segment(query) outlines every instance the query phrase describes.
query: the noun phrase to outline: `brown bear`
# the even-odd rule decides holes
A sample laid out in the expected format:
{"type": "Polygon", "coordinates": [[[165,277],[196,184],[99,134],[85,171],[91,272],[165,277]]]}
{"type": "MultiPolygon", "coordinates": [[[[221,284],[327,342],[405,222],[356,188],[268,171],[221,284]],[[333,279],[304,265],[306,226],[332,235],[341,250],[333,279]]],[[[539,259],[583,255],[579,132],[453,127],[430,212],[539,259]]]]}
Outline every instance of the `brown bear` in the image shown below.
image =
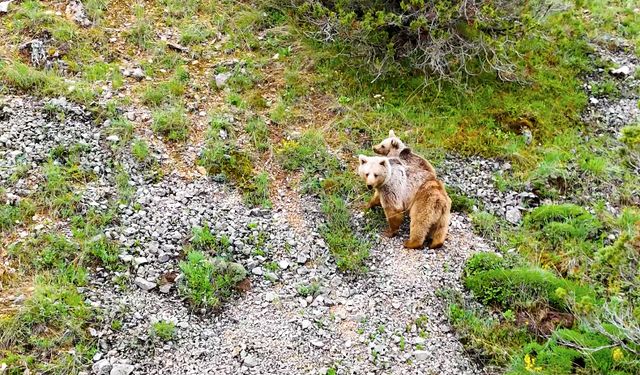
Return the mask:
{"type": "Polygon", "coordinates": [[[427,160],[411,151],[395,134],[393,130],[389,130],[389,137],[385,139],[377,145],[373,146],[373,149],[377,154],[389,157],[396,157],[401,159],[405,164],[417,166],[418,167],[424,169],[433,174],[433,178],[436,179],[436,172],[433,166],[427,160]]]}
{"type": "Polygon", "coordinates": [[[403,245],[408,248],[421,248],[427,236],[433,239],[429,248],[437,248],[442,246],[447,234],[450,216],[451,202],[441,181],[431,178],[430,173],[423,169],[410,165],[404,165],[398,158],[376,157],[368,157],[364,155],[359,155],[359,163],[358,173],[370,189],[375,189],[375,193],[368,206],[370,207],[380,204],[385,212],[389,227],[383,234],[388,237],[393,237],[398,231],[403,221],[405,212],[409,211],[410,221],[410,237],[403,245]]]}

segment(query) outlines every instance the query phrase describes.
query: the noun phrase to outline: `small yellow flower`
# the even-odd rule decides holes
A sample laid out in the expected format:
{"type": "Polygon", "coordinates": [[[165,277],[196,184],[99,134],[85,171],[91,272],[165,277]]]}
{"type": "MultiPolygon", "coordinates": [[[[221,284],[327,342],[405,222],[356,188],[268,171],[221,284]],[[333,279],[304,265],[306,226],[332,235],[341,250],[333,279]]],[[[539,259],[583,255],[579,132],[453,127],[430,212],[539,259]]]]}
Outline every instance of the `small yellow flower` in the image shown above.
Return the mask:
{"type": "Polygon", "coordinates": [[[526,354],[524,358],[525,368],[528,370],[533,370],[535,366],[535,357],[533,357],[529,354],[526,354]]]}
{"type": "Polygon", "coordinates": [[[535,366],[535,364],[536,358],[530,355],[531,354],[526,354],[524,358],[525,368],[527,370],[533,372],[538,372],[542,370],[542,367],[538,366],[535,366]]]}
{"type": "Polygon", "coordinates": [[[618,348],[614,348],[612,352],[612,357],[615,362],[617,362],[621,361],[624,357],[624,353],[622,349],[618,348]]]}

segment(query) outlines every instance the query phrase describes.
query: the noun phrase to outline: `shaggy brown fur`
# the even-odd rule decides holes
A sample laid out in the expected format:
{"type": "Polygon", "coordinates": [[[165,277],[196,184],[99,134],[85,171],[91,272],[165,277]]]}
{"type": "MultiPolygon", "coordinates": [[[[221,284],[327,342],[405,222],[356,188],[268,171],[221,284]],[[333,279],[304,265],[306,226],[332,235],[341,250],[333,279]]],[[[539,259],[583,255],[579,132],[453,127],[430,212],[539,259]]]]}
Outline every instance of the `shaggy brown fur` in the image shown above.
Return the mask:
{"type": "Polygon", "coordinates": [[[432,174],[423,169],[410,165],[405,165],[397,159],[393,159],[382,157],[368,157],[360,155],[360,165],[357,172],[366,182],[368,187],[375,189],[375,193],[368,205],[369,208],[380,204],[384,210],[389,226],[383,234],[388,237],[392,237],[396,235],[404,219],[404,215],[408,211],[411,220],[410,231],[410,239],[404,243],[407,248],[421,248],[427,236],[432,238],[431,249],[442,246],[448,230],[451,202],[441,181],[434,179],[432,174]]]}

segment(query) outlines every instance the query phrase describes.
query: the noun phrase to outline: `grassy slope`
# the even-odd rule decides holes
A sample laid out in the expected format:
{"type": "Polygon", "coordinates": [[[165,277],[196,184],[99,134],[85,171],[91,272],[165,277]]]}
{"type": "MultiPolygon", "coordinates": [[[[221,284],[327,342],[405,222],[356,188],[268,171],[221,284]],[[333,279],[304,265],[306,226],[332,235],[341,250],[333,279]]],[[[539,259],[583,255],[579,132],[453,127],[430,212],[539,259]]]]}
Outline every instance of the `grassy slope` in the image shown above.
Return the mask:
{"type": "MultiPolygon", "coordinates": [[[[354,157],[393,128],[425,154],[436,161],[448,152],[507,158],[513,162],[514,171],[504,183],[515,186],[529,182],[538,183],[542,194],[553,198],[559,194],[547,181],[556,174],[574,176],[573,194],[579,194],[585,184],[613,178],[622,185],[615,199],[626,202],[625,191],[633,191],[637,178],[616,167],[620,155],[603,147],[602,140],[582,136],[587,132],[578,116],[588,100],[581,87],[580,74],[594,68],[586,40],[604,32],[615,32],[639,42],[637,15],[621,2],[622,12],[603,1],[584,1],[591,15],[577,9],[551,19],[546,27],[549,39],[522,40],[520,45],[528,86],[498,82],[493,76],[472,77],[463,87],[435,83],[405,76],[382,78],[371,84],[372,77],[353,68],[341,52],[305,41],[287,22],[282,13],[233,2],[165,0],[132,7],[126,2],[93,0],[85,3],[96,26],[85,30],[51,11],[65,12],[60,3],[29,1],[11,5],[11,13],[2,19],[2,48],[9,53],[0,65],[0,78],[10,88],[47,96],[63,95],[92,107],[98,115],[122,125],[121,108],[134,103],[153,111],[152,129],[178,153],[183,142],[205,141],[208,149],[199,163],[211,173],[222,174],[243,190],[249,204],[269,206],[269,182],[278,183],[279,168],[300,173],[302,192],[321,196],[329,220],[324,232],[339,265],[346,270],[362,270],[367,244],[350,228],[348,206],[362,200],[360,186],[350,171],[354,157]],[[69,68],[65,76],[25,65],[16,46],[45,33],[51,34],[49,54],[59,53],[69,68]],[[177,53],[157,37],[166,30],[172,30],[189,52],[177,53]],[[149,80],[138,81],[121,75],[120,66],[138,62],[149,80]],[[214,74],[232,72],[225,89],[216,87],[214,74]],[[525,126],[532,132],[534,143],[527,145],[522,135],[525,126]],[[117,94],[109,99],[101,97],[103,85],[117,94]],[[211,115],[206,118],[188,110],[190,104],[211,115]],[[244,60],[244,66],[223,64],[234,59],[244,60]],[[219,136],[221,129],[230,135],[223,143],[219,136]],[[279,164],[265,168],[274,155],[279,164]],[[596,151],[599,163],[590,163],[596,151]],[[325,152],[327,145],[336,152],[325,152]]],[[[602,281],[569,275],[554,264],[572,260],[575,253],[568,251],[552,262],[539,255],[554,253],[537,226],[516,233],[506,226],[498,239],[506,244],[516,243],[528,262],[556,271],[559,276],[597,284],[602,281]],[[541,242],[538,253],[524,245],[541,242]]],[[[59,365],[61,373],[71,371],[79,363],[66,361],[62,351],[44,352],[37,346],[22,347],[3,337],[3,361],[19,362],[32,355],[26,366],[33,369],[59,365]]],[[[471,331],[470,338],[486,342],[498,329],[506,336],[523,328],[507,318],[495,327],[482,327],[470,317],[459,327],[471,331]]],[[[533,338],[526,332],[497,346],[506,348],[501,362],[525,363],[521,347],[533,338]]],[[[74,327],[84,327],[91,321],[90,315],[65,313],[74,327]]],[[[9,317],[12,324],[32,324],[34,319],[23,312],[9,317]]],[[[30,266],[22,271],[27,276],[50,277],[49,271],[30,266]]],[[[7,207],[8,223],[29,217],[7,207]]],[[[79,280],[53,283],[71,294],[79,280]]],[[[80,330],[74,345],[88,345],[86,335],[80,330]]],[[[31,303],[38,303],[42,283],[38,283],[31,303]]],[[[606,229],[618,234],[615,219],[601,218],[612,223],[606,229]]],[[[130,139],[143,156],[141,139],[130,139]]],[[[590,237],[589,246],[598,249],[599,243],[590,237]]],[[[108,253],[97,248],[96,252],[108,260],[108,253]]],[[[501,223],[490,220],[494,230],[501,223]]],[[[75,309],[75,301],[64,304],[75,309]]],[[[595,202],[580,202],[590,207],[595,202]]],[[[579,255],[588,259],[593,253],[579,255]]],[[[83,236],[76,239],[83,246],[83,236]]]]}

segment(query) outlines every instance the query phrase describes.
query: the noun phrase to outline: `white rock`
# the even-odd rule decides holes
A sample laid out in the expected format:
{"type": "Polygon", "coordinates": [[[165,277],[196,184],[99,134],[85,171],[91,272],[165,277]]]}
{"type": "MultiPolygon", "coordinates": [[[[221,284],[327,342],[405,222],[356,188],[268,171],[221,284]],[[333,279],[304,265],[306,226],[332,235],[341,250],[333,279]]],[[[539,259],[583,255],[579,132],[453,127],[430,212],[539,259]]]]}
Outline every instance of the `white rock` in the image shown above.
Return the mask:
{"type": "Polygon", "coordinates": [[[518,224],[521,220],[522,216],[520,210],[516,207],[511,207],[509,208],[508,208],[506,213],[505,216],[506,220],[513,224],[518,224]]]}
{"type": "Polygon", "coordinates": [[[110,363],[108,359],[101,359],[93,364],[92,369],[93,373],[97,375],[105,375],[109,374],[113,367],[110,363]]]}
{"type": "Polygon", "coordinates": [[[243,364],[248,367],[254,367],[258,365],[258,360],[253,355],[249,354],[244,359],[243,364]]]}
{"type": "Polygon", "coordinates": [[[321,348],[325,345],[324,344],[322,341],[318,340],[313,340],[312,339],[311,344],[316,347],[321,348]]]}
{"type": "Polygon", "coordinates": [[[301,324],[303,330],[304,328],[305,330],[311,327],[312,325],[311,321],[307,320],[303,320],[301,324]]]}
{"type": "Polygon", "coordinates": [[[228,79],[232,76],[232,72],[223,72],[225,73],[220,73],[215,76],[215,81],[216,85],[218,88],[222,88],[226,86],[226,83],[228,79]]]}
{"type": "Polygon", "coordinates": [[[278,262],[279,267],[284,270],[285,269],[286,269],[290,266],[290,262],[286,260],[282,260],[278,262]]]}
{"type": "Polygon", "coordinates": [[[599,99],[598,99],[594,97],[590,97],[589,101],[591,105],[592,104],[595,105],[599,103],[599,99]]]}
{"type": "Polygon", "coordinates": [[[0,2],[0,13],[6,13],[8,12],[8,8],[9,4],[13,1],[2,1],[4,2],[0,2]]]}
{"type": "Polygon", "coordinates": [[[148,262],[147,258],[143,257],[137,257],[133,259],[133,262],[135,266],[139,266],[148,263],[148,262]]]}
{"type": "Polygon", "coordinates": [[[141,277],[136,277],[134,281],[134,282],[137,286],[143,290],[148,291],[153,289],[158,285],[155,283],[147,280],[141,277]]]}
{"type": "Polygon", "coordinates": [[[140,68],[139,67],[134,69],[133,70],[131,73],[131,77],[136,78],[134,79],[140,80],[144,78],[145,76],[145,75],[144,71],[140,68]]]}
{"type": "Polygon", "coordinates": [[[169,283],[167,284],[165,284],[159,287],[159,291],[164,294],[168,294],[170,291],[173,284],[169,283]]]}
{"type": "Polygon", "coordinates": [[[134,366],[129,364],[115,364],[111,370],[109,375],[128,375],[132,373],[134,369],[134,366]]]}
{"type": "Polygon", "coordinates": [[[277,297],[277,293],[273,292],[267,292],[264,297],[266,301],[270,302],[274,301],[277,297]]]}
{"type": "Polygon", "coordinates": [[[119,137],[116,135],[112,135],[110,136],[106,137],[107,141],[114,142],[114,143],[119,141],[119,137]]]}
{"type": "Polygon", "coordinates": [[[414,351],[413,354],[414,358],[418,361],[426,361],[429,357],[429,353],[430,352],[426,351],[416,350],[418,351],[414,351]]]}
{"type": "Polygon", "coordinates": [[[631,72],[631,70],[629,66],[622,66],[622,67],[615,69],[611,70],[611,74],[613,75],[620,76],[628,76],[631,72]]]}

